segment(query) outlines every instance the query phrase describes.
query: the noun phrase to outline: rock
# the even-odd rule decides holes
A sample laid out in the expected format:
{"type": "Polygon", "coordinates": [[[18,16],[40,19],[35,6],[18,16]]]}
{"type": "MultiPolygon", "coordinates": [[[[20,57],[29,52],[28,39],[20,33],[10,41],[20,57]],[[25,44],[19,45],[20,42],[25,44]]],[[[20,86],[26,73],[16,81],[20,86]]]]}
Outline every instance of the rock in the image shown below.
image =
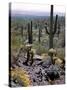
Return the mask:
{"type": "Polygon", "coordinates": [[[65,61],[57,57],[53,57],[53,59],[55,63],[55,65],[59,65],[62,69],[63,67],[64,69],[65,61]]]}
{"type": "MultiPolygon", "coordinates": [[[[39,56],[41,55],[35,55],[34,62],[32,66],[27,66],[22,63],[26,61],[26,58],[23,57],[22,52],[21,55],[18,60],[19,61],[17,61],[20,67],[24,69],[24,71],[27,71],[28,75],[29,75],[33,86],[42,85],[49,85],[50,84],[49,81],[51,81],[51,82],[55,80],[57,82],[54,82],[54,84],[57,83],[61,83],[61,82],[62,81],[62,84],[63,82],[64,84],[64,78],[62,78],[63,80],[62,80],[60,80],[61,75],[62,76],[64,76],[64,70],[60,68],[60,66],[56,64],[54,65],[52,64],[50,56],[46,55],[48,54],[42,56],[43,55],[39,56]],[[44,56],[44,58],[42,57],[44,56]],[[59,79],[60,81],[58,81],[59,79]]],[[[12,83],[14,87],[19,86],[21,86],[20,81],[18,84],[13,82],[12,80],[12,83]]]]}
{"type": "Polygon", "coordinates": [[[56,71],[51,71],[53,70],[45,72],[47,73],[48,82],[50,80],[54,81],[52,80],[59,78],[59,73],[56,71]]]}
{"type": "Polygon", "coordinates": [[[65,76],[63,75],[61,76],[60,77],[60,78],[54,81],[56,82],[54,84],[56,85],[61,84],[65,84],[65,76]]]}
{"type": "Polygon", "coordinates": [[[62,64],[63,61],[59,58],[57,57],[52,58],[55,60],[55,64],[62,64]]]}
{"type": "Polygon", "coordinates": [[[39,61],[43,59],[40,55],[34,55],[33,59],[38,60],[39,60],[39,61]]]}
{"type": "Polygon", "coordinates": [[[50,57],[50,55],[49,57],[47,53],[45,54],[44,52],[41,56],[43,61],[45,61],[51,58],[50,57]]]}
{"type": "Polygon", "coordinates": [[[58,66],[52,65],[45,71],[46,75],[46,80],[50,82],[50,80],[52,84],[52,80],[53,81],[58,78],[60,77],[59,74],[59,70],[60,70],[58,66]]]}
{"type": "Polygon", "coordinates": [[[44,61],[42,65],[42,67],[47,68],[52,64],[51,60],[49,59],[45,61],[44,61]]]}
{"type": "Polygon", "coordinates": [[[50,65],[49,69],[47,70],[50,70],[55,71],[55,70],[59,72],[61,70],[59,66],[57,65],[50,65]]]}

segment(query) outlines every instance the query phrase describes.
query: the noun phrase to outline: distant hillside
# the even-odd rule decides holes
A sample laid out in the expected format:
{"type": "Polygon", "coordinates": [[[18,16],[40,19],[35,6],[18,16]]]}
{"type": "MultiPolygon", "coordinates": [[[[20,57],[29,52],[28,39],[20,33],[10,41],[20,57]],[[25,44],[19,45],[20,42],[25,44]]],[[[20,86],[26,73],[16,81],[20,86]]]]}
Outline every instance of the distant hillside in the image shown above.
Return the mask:
{"type": "MultiPolygon", "coordinates": [[[[26,17],[29,16],[27,17],[31,16],[29,17],[36,16],[50,16],[50,12],[41,12],[29,11],[12,11],[11,14],[13,16],[21,16],[19,17],[23,16],[24,18],[24,16],[26,17]]],[[[57,13],[59,16],[64,16],[66,14],[62,13],[59,13],[61,12],[57,13]]],[[[54,14],[54,17],[56,15],[56,11],[54,14]]]]}

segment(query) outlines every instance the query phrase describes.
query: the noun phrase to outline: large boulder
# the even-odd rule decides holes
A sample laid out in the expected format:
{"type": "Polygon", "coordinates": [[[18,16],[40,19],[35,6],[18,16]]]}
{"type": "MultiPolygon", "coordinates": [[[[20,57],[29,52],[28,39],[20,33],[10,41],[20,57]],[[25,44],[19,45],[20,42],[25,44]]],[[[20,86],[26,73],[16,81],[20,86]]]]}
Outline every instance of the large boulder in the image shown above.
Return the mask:
{"type": "Polygon", "coordinates": [[[60,72],[60,68],[58,66],[52,65],[45,71],[46,75],[46,80],[49,81],[50,84],[52,84],[54,80],[58,79],[60,77],[59,70],[60,72]]]}

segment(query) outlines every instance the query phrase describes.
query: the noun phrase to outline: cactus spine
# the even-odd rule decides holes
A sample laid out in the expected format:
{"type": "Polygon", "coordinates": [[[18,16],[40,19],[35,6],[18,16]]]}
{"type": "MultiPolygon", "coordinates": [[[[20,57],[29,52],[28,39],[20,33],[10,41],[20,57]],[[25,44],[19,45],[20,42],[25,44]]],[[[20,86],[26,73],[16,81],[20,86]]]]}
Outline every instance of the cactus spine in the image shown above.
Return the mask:
{"type": "Polygon", "coordinates": [[[53,48],[53,39],[55,34],[57,30],[57,23],[58,15],[56,15],[54,27],[54,31],[53,28],[53,5],[51,5],[51,9],[50,16],[50,30],[48,31],[46,27],[45,30],[46,28],[46,32],[49,36],[49,48],[53,48]]]}

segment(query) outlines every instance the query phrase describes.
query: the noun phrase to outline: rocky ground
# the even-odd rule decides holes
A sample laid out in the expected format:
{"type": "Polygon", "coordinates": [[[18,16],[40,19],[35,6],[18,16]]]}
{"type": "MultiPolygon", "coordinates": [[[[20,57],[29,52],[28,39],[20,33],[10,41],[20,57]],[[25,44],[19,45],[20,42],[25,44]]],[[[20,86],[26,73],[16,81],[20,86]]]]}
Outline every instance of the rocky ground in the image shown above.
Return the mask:
{"type": "MultiPolygon", "coordinates": [[[[20,67],[24,69],[26,72],[27,70],[27,72],[30,77],[32,82],[32,86],[48,85],[49,85],[53,84],[51,85],[60,84],[64,84],[65,82],[65,70],[60,68],[61,67],[57,65],[53,65],[51,62],[51,61],[50,57],[46,58],[48,59],[46,60],[35,59],[33,65],[31,66],[23,64],[26,60],[26,58],[22,55],[24,54],[21,54],[18,59],[17,61],[18,65],[18,67],[20,67]],[[51,77],[54,77],[53,81],[51,78],[51,77]],[[55,76],[56,74],[56,78],[55,76]],[[50,81],[52,80],[52,82],[50,81]]],[[[22,85],[18,83],[17,85],[12,79],[11,83],[13,87],[21,86],[22,85]]],[[[15,63],[14,66],[15,67],[16,67],[15,63]]]]}

